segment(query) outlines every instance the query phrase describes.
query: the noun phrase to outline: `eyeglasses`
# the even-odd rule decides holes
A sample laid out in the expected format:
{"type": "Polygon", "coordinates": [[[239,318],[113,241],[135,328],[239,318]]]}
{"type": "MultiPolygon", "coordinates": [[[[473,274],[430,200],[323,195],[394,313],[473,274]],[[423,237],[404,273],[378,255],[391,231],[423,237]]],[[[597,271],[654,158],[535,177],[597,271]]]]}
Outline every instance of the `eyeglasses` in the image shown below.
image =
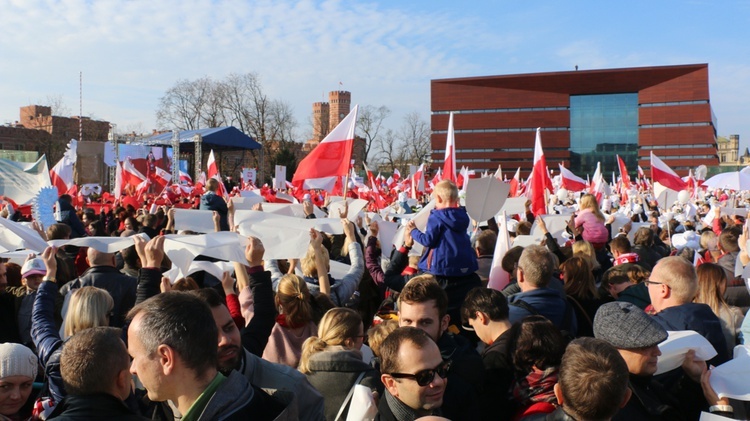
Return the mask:
{"type": "Polygon", "coordinates": [[[651,281],[650,279],[647,279],[643,281],[647,286],[650,285],[663,285],[669,288],[671,288],[670,286],[662,282],[651,281]]]}
{"type": "Polygon", "coordinates": [[[420,387],[428,386],[433,381],[436,374],[442,378],[445,379],[451,366],[451,361],[443,361],[439,366],[433,369],[422,370],[414,374],[402,373],[391,373],[390,376],[396,378],[401,378],[414,379],[420,387]]]}

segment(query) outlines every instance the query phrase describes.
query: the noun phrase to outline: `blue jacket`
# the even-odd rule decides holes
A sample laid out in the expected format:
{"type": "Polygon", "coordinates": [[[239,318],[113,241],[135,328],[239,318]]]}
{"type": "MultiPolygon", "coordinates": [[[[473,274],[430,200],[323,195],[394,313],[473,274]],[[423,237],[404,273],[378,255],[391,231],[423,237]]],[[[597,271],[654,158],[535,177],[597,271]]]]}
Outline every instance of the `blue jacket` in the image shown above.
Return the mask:
{"type": "Polygon", "coordinates": [[[476,272],[478,267],[476,254],[472,248],[467,230],[471,219],[464,208],[445,208],[432,210],[428,219],[427,225],[424,233],[416,229],[412,230],[411,234],[415,241],[423,245],[425,249],[418,265],[420,271],[439,276],[454,277],[461,277],[476,272]]]}
{"type": "Polygon", "coordinates": [[[228,218],[228,210],[226,202],[222,197],[212,192],[208,192],[201,196],[199,209],[202,210],[218,211],[220,218],[220,225],[221,231],[229,231],[228,218]]]}
{"type": "MultiPolygon", "coordinates": [[[[62,349],[64,343],[54,320],[55,302],[58,296],[58,286],[55,282],[45,281],[40,284],[34,301],[32,313],[32,326],[31,335],[37,351],[41,365],[44,369],[47,380],[49,395],[53,398],[53,402],[58,405],[66,395],[60,371],[60,361],[62,349]]],[[[46,396],[48,391],[41,392],[46,396]]]]}
{"type": "Polygon", "coordinates": [[[672,307],[664,309],[655,315],[654,319],[668,331],[693,330],[706,338],[717,351],[717,355],[708,362],[715,366],[722,364],[730,359],[730,350],[727,350],[726,340],[723,335],[720,321],[708,305],[699,303],[689,303],[672,307]]]}
{"type": "Polygon", "coordinates": [[[577,333],[577,322],[574,310],[560,292],[550,288],[541,288],[516,294],[508,297],[509,307],[509,322],[515,323],[528,316],[537,314],[545,317],[553,323],[558,328],[566,331],[574,337],[577,333]],[[536,314],[531,312],[517,302],[522,301],[537,311],[536,314]]]}

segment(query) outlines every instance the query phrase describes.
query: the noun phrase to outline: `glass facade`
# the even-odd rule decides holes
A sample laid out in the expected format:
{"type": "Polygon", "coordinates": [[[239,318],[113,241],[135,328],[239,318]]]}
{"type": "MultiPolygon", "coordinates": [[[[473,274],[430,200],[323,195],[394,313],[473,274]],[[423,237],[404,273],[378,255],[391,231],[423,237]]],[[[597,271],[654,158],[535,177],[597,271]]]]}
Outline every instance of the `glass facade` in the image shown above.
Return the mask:
{"type": "Polygon", "coordinates": [[[570,127],[571,171],[582,176],[593,173],[599,161],[604,169],[617,169],[617,154],[623,159],[631,175],[635,174],[637,167],[638,129],[638,93],[626,93],[622,94],[570,95],[570,127]]]}

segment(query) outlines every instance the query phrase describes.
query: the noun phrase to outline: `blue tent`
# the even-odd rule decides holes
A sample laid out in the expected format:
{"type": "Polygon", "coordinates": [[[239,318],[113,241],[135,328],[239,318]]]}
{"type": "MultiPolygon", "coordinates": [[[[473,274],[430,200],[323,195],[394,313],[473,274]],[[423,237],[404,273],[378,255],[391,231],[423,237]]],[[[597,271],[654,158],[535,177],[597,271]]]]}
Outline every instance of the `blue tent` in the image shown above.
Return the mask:
{"type": "MultiPolygon", "coordinates": [[[[229,149],[260,149],[261,145],[250,136],[243,133],[238,129],[233,126],[181,131],[179,131],[179,140],[181,144],[193,144],[196,133],[202,135],[202,143],[211,147],[229,149]]],[[[173,133],[167,132],[144,139],[141,143],[145,145],[170,145],[172,141],[173,133]]]]}

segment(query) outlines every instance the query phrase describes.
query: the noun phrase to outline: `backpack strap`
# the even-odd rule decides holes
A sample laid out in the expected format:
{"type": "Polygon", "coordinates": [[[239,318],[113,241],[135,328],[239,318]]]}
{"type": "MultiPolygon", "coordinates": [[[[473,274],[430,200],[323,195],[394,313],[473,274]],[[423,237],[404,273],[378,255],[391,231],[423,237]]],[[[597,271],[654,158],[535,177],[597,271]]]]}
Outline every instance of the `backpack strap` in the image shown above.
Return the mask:
{"type": "Polygon", "coordinates": [[[536,309],[526,302],[520,299],[518,299],[508,304],[510,305],[521,308],[527,311],[533,315],[539,315],[539,313],[536,309]]]}

